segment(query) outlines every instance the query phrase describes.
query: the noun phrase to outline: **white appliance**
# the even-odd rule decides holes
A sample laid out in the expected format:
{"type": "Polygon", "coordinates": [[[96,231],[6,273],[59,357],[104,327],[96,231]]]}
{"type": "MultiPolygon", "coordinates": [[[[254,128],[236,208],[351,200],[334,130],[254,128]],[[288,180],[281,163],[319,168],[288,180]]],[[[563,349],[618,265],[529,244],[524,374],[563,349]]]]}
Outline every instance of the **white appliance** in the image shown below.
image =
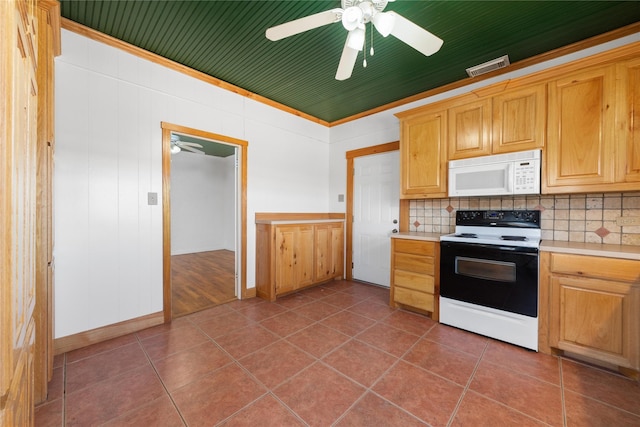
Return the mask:
{"type": "Polygon", "coordinates": [[[515,211],[456,211],[456,233],[440,237],[440,323],[450,325],[538,351],[538,280],[540,232],[540,211],[515,211]]]}
{"type": "Polygon", "coordinates": [[[449,161],[449,197],[533,194],[540,194],[541,158],[541,150],[531,150],[519,152],[494,155],[465,159],[449,161]]]}

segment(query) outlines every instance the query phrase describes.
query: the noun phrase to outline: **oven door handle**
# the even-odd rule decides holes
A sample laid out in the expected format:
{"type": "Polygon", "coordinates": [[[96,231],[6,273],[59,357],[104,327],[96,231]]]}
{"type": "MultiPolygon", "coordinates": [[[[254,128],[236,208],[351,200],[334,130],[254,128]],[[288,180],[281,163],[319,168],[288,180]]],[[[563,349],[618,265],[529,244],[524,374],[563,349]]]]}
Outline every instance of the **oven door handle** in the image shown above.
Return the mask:
{"type": "Polygon", "coordinates": [[[441,241],[441,246],[456,247],[469,247],[480,248],[490,250],[497,250],[515,252],[522,255],[538,256],[538,248],[525,247],[519,246],[505,246],[493,245],[477,243],[465,243],[455,242],[441,241]]]}

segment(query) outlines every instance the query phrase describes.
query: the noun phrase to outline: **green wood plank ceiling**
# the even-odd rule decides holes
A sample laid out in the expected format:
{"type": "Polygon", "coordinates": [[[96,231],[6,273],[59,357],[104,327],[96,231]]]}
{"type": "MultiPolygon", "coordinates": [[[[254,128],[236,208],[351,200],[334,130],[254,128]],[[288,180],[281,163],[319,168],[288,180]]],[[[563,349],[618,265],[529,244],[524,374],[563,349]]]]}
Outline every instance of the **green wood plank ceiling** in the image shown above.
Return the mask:
{"type": "Polygon", "coordinates": [[[393,10],[443,39],[444,43],[440,51],[428,58],[391,36],[384,38],[373,30],[374,57],[370,57],[371,25],[367,25],[366,43],[367,67],[363,69],[361,52],[351,78],[341,82],[334,78],[347,33],[339,22],[274,42],[265,38],[265,29],[275,25],[340,6],[340,1],[277,1],[273,0],[253,1],[223,0],[189,1],[61,0],[61,16],[312,116],[322,121],[331,123],[468,77],[464,69],[507,54],[513,63],[616,29],[640,22],[640,1],[434,1],[398,0],[387,5],[385,11],[393,10]]]}

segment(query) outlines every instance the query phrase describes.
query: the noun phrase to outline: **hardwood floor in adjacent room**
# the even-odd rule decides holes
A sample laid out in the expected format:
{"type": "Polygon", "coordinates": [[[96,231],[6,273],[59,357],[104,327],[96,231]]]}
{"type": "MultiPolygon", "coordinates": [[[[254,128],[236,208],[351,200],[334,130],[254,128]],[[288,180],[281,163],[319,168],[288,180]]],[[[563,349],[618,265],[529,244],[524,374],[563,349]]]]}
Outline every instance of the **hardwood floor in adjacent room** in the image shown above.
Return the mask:
{"type": "Polygon", "coordinates": [[[190,254],[176,255],[171,256],[172,284],[172,314],[174,318],[182,316],[231,301],[236,299],[234,290],[235,284],[235,252],[227,250],[217,250],[190,254]]]}

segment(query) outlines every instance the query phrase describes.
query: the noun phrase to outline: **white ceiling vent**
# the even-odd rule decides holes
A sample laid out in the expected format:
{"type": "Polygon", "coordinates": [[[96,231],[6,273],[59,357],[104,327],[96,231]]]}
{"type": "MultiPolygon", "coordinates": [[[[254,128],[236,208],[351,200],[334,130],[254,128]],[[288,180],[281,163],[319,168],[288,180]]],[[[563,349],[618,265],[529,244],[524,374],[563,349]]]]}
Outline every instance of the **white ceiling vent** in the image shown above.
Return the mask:
{"type": "Polygon", "coordinates": [[[509,60],[508,55],[504,55],[504,56],[491,60],[473,67],[467,68],[466,71],[470,77],[475,77],[499,69],[504,68],[510,64],[509,60]]]}

